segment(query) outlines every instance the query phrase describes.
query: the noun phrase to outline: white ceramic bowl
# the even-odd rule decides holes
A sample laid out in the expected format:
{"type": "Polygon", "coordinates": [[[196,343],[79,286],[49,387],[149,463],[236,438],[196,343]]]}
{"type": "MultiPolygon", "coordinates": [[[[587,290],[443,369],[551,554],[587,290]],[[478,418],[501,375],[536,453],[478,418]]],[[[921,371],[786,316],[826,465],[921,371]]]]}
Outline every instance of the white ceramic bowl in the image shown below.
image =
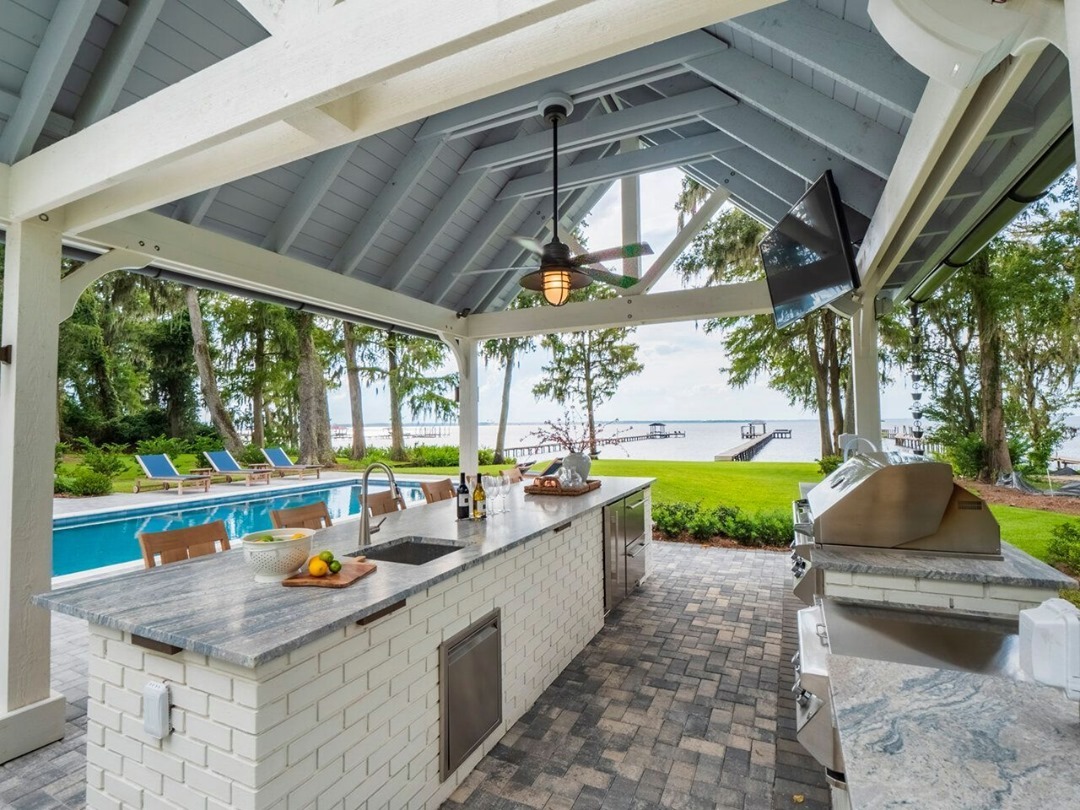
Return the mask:
{"type": "Polygon", "coordinates": [[[268,530],[246,534],[241,539],[244,558],[253,573],[257,582],[279,582],[298,572],[310,557],[312,541],[313,529],[287,528],[268,530]],[[261,539],[271,535],[276,540],[269,542],[261,539]]]}

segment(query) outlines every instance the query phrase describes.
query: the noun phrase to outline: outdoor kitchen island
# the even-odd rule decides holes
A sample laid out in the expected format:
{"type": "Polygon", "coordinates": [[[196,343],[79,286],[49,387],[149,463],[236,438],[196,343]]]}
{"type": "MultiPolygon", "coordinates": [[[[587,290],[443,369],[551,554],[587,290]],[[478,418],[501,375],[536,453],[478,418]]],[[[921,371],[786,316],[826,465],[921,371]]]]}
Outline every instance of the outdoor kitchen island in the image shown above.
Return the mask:
{"type": "MultiPolygon", "coordinates": [[[[601,488],[577,497],[532,496],[512,487],[510,510],[479,523],[455,521],[455,501],[448,500],[390,515],[377,536],[379,546],[415,536],[463,547],[424,565],[378,561],[378,571],[345,588],[292,588],[256,583],[238,550],[62,589],[34,597],[37,604],[88,620],[90,627],[87,802],[89,807],[268,808],[394,808],[437,807],[604,624],[603,508],[636,493],[647,500],[652,479],[603,478],[601,488]],[[497,610],[501,643],[501,720],[446,781],[440,781],[440,645],[497,610]],[[172,731],[159,741],[144,730],[145,688],[149,682],[168,682],[172,731]]],[[[357,522],[345,522],[317,533],[312,552],[330,548],[338,557],[357,549],[357,522]]]]}

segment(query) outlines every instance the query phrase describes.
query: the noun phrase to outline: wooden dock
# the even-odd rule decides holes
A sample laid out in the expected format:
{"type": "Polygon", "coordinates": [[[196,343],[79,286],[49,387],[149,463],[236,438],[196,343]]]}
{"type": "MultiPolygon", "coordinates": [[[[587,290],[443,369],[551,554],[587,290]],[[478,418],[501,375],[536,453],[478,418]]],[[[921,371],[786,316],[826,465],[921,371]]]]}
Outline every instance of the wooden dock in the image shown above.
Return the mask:
{"type": "Polygon", "coordinates": [[[918,438],[910,434],[894,433],[887,437],[893,440],[894,446],[910,450],[917,453],[940,453],[942,449],[940,443],[922,437],[918,438]]]}
{"type": "Polygon", "coordinates": [[[792,438],[790,429],[772,431],[765,434],[760,434],[739,444],[723,453],[714,457],[714,461],[749,461],[766,445],[774,438],[792,438]]]}
{"type": "MultiPolygon", "coordinates": [[[[655,431],[643,434],[607,437],[598,437],[596,441],[597,447],[616,445],[628,442],[673,438],[682,438],[686,435],[684,431],[675,430],[661,432],[655,431]]],[[[565,449],[562,445],[554,443],[504,448],[504,455],[518,458],[524,456],[537,455],[549,453],[564,453],[565,449]]]]}

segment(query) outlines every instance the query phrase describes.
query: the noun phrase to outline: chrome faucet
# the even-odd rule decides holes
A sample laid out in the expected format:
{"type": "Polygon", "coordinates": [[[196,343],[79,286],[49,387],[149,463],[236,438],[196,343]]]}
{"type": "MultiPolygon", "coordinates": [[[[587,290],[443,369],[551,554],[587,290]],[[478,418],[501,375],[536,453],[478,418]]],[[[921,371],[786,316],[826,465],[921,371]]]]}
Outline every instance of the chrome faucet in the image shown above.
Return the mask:
{"type": "Polygon", "coordinates": [[[391,491],[396,496],[398,492],[395,477],[391,468],[383,462],[373,462],[367,466],[363,473],[361,487],[361,516],[359,536],[359,547],[363,548],[371,544],[371,535],[379,530],[382,521],[372,529],[370,523],[370,514],[368,508],[368,479],[373,468],[381,467],[387,474],[391,491]]]}

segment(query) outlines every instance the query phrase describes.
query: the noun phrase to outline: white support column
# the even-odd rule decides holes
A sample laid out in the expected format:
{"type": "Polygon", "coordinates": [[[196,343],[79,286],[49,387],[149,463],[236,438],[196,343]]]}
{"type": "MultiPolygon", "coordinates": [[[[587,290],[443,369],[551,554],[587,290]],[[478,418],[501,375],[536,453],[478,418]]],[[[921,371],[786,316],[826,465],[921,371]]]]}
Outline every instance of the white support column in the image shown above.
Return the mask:
{"type": "MultiPolygon", "coordinates": [[[[1070,88],[1073,117],[1073,122],[1080,121],[1080,5],[1074,2],[1065,2],[1064,6],[1066,43],[1066,55],[1069,60],[1070,88]]],[[[1080,127],[1074,126],[1075,153],[1080,165],[1080,127]]]]}
{"type": "Polygon", "coordinates": [[[874,298],[863,299],[862,305],[852,318],[852,367],[854,398],[854,421],[856,434],[872,442],[876,448],[881,446],[880,378],[878,348],[878,327],[875,317],[874,298]]]}
{"type": "Polygon", "coordinates": [[[37,220],[11,224],[7,230],[2,345],[12,347],[11,365],[0,365],[0,606],[0,745],[0,762],[7,761],[63,737],[65,702],[62,695],[50,691],[50,614],[44,609],[30,604],[31,595],[51,589],[53,456],[56,430],[58,323],[54,307],[60,291],[61,241],[59,232],[37,220]]]}
{"type": "MultiPolygon", "coordinates": [[[[641,242],[640,175],[625,176],[621,181],[622,245],[641,242]]],[[[641,278],[641,256],[623,258],[623,276],[641,278]]],[[[640,149],[640,141],[637,137],[624,139],[620,145],[620,154],[640,149]]]]}
{"type": "Polygon", "coordinates": [[[453,350],[459,368],[459,444],[460,470],[468,475],[475,475],[478,471],[478,416],[479,394],[477,340],[468,338],[459,338],[446,335],[443,339],[453,350]]]}

